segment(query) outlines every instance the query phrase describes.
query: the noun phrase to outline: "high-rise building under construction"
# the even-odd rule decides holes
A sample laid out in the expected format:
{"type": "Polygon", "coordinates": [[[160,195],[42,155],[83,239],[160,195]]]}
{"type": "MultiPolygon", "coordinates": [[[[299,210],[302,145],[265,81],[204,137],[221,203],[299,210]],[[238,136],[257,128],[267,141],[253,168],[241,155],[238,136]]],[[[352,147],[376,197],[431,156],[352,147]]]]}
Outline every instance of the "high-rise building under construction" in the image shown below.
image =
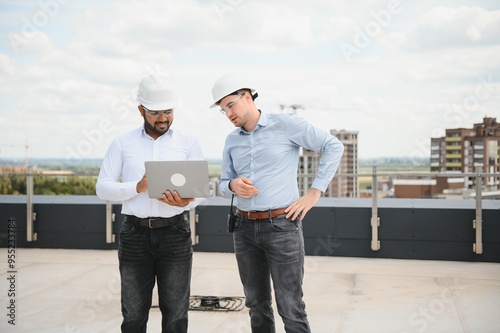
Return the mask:
{"type": "MultiPolygon", "coordinates": [[[[344,145],[344,153],[341,159],[337,173],[324,194],[325,197],[350,197],[354,198],[358,197],[359,189],[358,181],[356,175],[358,172],[358,131],[334,130],[330,130],[331,134],[338,138],[344,145]]],[[[305,149],[303,149],[299,162],[298,175],[299,194],[304,195],[310,187],[313,181],[317,171],[321,154],[305,149]]]]}

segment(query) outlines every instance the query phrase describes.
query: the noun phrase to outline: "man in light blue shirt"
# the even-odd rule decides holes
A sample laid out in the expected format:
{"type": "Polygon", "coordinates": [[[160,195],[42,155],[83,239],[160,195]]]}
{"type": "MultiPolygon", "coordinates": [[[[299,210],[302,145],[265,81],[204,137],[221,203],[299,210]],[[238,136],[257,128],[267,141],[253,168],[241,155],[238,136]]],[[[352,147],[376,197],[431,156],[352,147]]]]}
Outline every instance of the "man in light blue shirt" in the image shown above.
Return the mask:
{"type": "Polygon", "coordinates": [[[234,75],[226,75],[216,81],[212,90],[214,103],[211,107],[219,106],[222,112],[237,128],[229,134],[225,143],[219,192],[225,197],[236,196],[237,218],[235,222],[233,238],[240,276],[244,288],[247,306],[250,310],[252,332],[267,333],[276,332],[272,307],[271,278],[273,283],[278,311],[284,323],[286,332],[310,332],[303,296],[302,283],[304,271],[304,243],[302,229],[302,220],[306,214],[316,203],[331,181],[338,167],[343,151],[342,143],[326,131],[313,126],[301,118],[293,115],[263,113],[254,103],[257,94],[251,85],[234,75]],[[301,147],[318,152],[322,155],[316,176],[311,187],[304,196],[299,197],[297,182],[298,159],[301,147]]]}

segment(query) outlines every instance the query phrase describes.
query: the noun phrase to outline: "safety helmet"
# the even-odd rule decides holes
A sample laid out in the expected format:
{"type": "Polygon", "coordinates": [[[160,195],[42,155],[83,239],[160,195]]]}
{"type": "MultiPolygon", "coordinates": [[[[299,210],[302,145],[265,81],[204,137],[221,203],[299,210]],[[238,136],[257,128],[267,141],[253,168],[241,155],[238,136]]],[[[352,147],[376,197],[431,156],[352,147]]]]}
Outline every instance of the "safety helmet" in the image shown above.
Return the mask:
{"type": "Polygon", "coordinates": [[[209,107],[211,108],[216,107],[223,98],[234,93],[239,90],[244,89],[249,89],[254,100],[258,95],[248,82],[242,79],[241,77],[234,74],[228,74],[219,78],[214,84],[212,91],[214,103],[209,107]]]}
{"type": "Polygon", "coordinates": [[[166,77],[156,74],[150,74],[143,78],[140,83],[138,89],[137,101],[146,108],[152,110],[161,110],[174,109],[178,103],[178,97],[170,83],[167,81],[166,77]]]}

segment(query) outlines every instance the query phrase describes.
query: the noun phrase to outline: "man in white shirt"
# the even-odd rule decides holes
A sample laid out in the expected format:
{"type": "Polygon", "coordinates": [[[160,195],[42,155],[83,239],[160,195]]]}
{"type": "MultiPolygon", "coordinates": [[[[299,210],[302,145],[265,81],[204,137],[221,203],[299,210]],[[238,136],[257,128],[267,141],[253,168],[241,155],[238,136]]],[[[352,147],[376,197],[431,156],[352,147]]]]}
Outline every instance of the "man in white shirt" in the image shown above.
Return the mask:
{"type": "Polygon", "coordinates": [[[160,199],[150,199],[147,192],[148,181],[145,175],[145,161],[160,160],[204,160],[200,145],[194,137],[171,127],[174,117],[174,111],[178,101],[177,95],[165,78],[154,75],[148,75],[140,82],[138,92],[139,111],[145,123],[140,127],[119,136],[112,142],[103,160],[96,186],[97,196],[103,200],[122,201],[122,214],[126,217],[121,228],[118,254],[121,279],[121,303],[123,319],[121,327],[122,332],[132,333],[146,332],[148,317],[152,301],[152,293],[156,279],[158,283],[159,307],[162,313],[162,332],[183,333],[187,332],[192,260],[192,248],[190,224],[187,211],[199,203],[199,199],[189,198],[180,198],[177,192],[166,191],[160,199]]]}

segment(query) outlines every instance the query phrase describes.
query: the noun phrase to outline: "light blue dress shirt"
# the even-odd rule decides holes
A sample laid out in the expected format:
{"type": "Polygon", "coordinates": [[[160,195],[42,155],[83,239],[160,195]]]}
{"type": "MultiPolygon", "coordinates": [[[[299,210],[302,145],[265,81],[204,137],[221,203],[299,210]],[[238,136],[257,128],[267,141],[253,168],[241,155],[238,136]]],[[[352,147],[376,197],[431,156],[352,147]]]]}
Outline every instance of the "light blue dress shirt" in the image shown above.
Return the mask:
{"type": "Polygon", "coordinates": [[[316,176],[311,186],[321,191],[325,191],[332,179],[338,167],[344,148],[341,142],[326,131],[313,126],[302,118],[294,115],[276,114],[268,114],[261,112],[261,116],[255,129],[249,133],[240,127],[231,132],[226,139],[223,154],[221,177],[219,184],[219,191],[223,197],[229,198],[233,193],[228,186],[230,180],[240,177],[245,177],[251,180],[254,186],[259,190],[258,194],[247,199],[235,196],[237,200],[236,206],[242,211],[262,211],[287,207],[299,198],[297,178],[298,161],[301,147],[317,152],[322,154],[316,176]]]}

